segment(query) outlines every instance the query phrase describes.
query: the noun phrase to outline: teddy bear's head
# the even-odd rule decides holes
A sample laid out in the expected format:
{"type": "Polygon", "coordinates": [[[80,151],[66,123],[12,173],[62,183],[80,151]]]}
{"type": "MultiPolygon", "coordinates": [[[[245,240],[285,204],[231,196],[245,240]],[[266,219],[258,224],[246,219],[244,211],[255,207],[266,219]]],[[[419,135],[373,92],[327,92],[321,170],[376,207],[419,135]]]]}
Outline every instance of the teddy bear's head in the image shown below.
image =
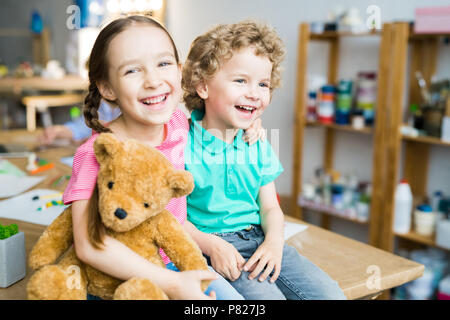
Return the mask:
{"type": "Polygon", "coordinates": [[[192,192],[194,185],[192,175],[184,170],[176,170],[163,154],[154,148],[145,145],[135,140],[120,141],[111,133],[102,133],[97,138],[94,144],[94,150],[100,167],[97,180],[98,194],[98,209],[103,224],[108,228],[118,232],[125,232],[134,228],[147,219],[161,212],[172,198],[181,197],[192,192]]]}

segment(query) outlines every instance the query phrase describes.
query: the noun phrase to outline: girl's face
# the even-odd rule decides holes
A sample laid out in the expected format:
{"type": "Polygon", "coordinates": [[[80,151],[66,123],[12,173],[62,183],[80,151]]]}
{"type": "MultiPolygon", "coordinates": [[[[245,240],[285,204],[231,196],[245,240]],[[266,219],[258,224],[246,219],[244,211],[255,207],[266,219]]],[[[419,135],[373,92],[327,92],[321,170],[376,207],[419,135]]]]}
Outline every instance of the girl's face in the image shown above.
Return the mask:
{"type": "Polygon", "coordinates": [[[167,123],[181,99],[182,92],[181,85],[181,67],[176,60],[173,46],[166,32],[158,27],[140,24],[132,26],[123,31],[113,38],[108,49],[107,55],[109,70],[107,83],[98,84],[101,93],[106,98],[115,101],[120,107],[122,113],[129,123],[139,125],[161,125],[167,123]]]}
{"type": "Polygon", "coordinates": [[[212,78],[201,84],[197,89],[199,96],[204,99],[206,112],[205,116],[210,121],[210,125],[219,129],[247,129],[256,118],[260,116],[270,102],[270,82],[271,78],[272,64],[267,57],[255,55],[255,51],[253,47],[247,47],[234,53],[231,59],[224,63],[212,78]]]}

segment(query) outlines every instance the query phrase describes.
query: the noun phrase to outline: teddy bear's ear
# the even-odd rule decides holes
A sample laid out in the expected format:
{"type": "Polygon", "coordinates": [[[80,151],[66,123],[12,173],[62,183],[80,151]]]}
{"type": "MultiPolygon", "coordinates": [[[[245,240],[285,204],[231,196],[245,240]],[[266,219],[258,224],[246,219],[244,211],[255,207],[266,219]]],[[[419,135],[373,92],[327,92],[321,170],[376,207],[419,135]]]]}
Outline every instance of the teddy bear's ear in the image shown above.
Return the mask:
{"type": "Polygon", "coordinates": [[[170,172],[167,177],[169,185],[173,191],[173,197],[177,198],[186,195],[190,194],[194,188],[194,181],[191,173],[187,171],[183,170],[175,170],[170,172]]]}
{"type": "Polygon", "coordinates": [[[101,133],[97,138],[94,143],[94,151],[96,156],[99,163],[104,162],[107,158],[112,157],[117,154],[122,150],[122,142],[116,138],[113,133],[101,133]]]}

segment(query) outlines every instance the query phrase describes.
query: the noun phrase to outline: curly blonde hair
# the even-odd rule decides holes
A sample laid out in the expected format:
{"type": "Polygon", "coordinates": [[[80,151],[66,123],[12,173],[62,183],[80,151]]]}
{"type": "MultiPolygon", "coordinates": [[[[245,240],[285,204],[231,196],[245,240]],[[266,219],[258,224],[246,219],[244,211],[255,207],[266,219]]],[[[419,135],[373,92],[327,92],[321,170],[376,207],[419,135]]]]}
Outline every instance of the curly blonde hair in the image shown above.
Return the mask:
{"type": "Polygon", "coordinates": [[[196,87],[202,82],[212,78],[222,65],[232,58],[234,52],[251,46],[255,47],[255,55],[267,57],[271,61],[272,66],[270,92],[281,85],[281,69],[280,65],[283,60],[285,53],[285,48],[282,41],[274,29],[268,25],[257,22],[253,20],[246,20],[233,24],[221,24],[195,39],[192,44],[185,64],[182,73],[182,87],[184,91],[183,98],[187,108],[191,111],[195,109],[203,109],[205,104],[202,98],[197,94],[196,87]]]}

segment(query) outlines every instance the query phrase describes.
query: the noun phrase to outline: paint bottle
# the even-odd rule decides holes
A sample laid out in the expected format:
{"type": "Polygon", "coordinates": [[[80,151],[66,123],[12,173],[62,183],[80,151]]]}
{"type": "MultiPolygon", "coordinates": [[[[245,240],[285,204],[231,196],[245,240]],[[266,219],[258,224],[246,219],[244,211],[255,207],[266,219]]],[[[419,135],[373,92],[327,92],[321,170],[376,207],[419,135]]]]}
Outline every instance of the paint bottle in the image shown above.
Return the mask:
{"type": "Polygon", "coordinates": [[[337,95],[336,114],[335,123],[345,125],[350,123],[350,111],[352,104],[352,80],[341,80],[339,83],[337,95]]]}
{"type": "Polygon", "coordinates": [[[334,86],[330,85],[325,85],[321,87],[320,96],[320,100],[318,108],[318,120],[322,123],[327,123],[325,124],[333,123],[334,119],[335,107],[335,92],[336,90],[334,86]]]}
{"type": "Polygon", "coordinates": [[[409,233],[411,225],[412,209],[413,196],[412,195],[411,189],[407,181],[403,179],[397,186],[395,193],[395,197],[394,216],[394,231],[400,234],[409,233]]]}
{"type": "Polygon", "coordinates": [[[358,72],[358,89],[356,95],[356,102],[357,110],[362,111],[365,121],[365,125],[372,125],[374,121],[374,117],[375,111],[374,111],[376,96],[376,72],[358,72]]]}
{"type": "Polygon", "coordinates": [[[308,93],[307,112],[307,121],[313,122],[317,121],[317,94],[315,91],[311,91],[308,93]]]}

